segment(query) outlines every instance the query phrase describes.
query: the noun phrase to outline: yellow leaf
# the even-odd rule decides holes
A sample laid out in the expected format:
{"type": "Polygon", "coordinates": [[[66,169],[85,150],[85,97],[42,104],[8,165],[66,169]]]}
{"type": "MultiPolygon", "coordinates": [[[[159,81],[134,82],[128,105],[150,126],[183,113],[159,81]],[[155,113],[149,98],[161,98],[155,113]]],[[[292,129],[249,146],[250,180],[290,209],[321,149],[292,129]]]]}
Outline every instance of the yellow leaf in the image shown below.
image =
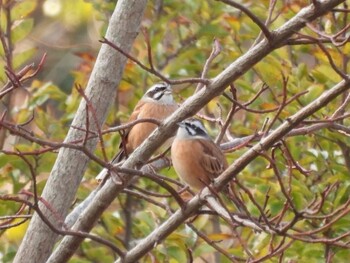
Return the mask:
{"type": "Polygon", "coordinates": [[[213,241],[220,241],[230,239],[232,238],[232,235],[223,233],[214,233],[216,234],[211,234],[207,236],[213,241]]]}
{"type": "Polygon", "coordinates": [[[262,109],[267,110],[271,109],[276,108],[276,105],[272,103],[263,103],[260,105],[262,109]]]}
{"type": "MultiPolygon", "coordinates": [[[[5,237],[6,237],[8,241],[19,244],[23,238],[28,226],[29,222],[29,220],[15,227],[13,227],[5,231],[5,237]]],[[[17,219],[13,221],[12,224],[18,223],[23,219],[17,219]]]]}
{"type": "Polygon", "coordinates": [[[218,108],[217,104],[218,100],[219,99],[215,98],[214,99],[210,101],[207,105],[207,109],[211,112],[215,112],[218,108]]]}

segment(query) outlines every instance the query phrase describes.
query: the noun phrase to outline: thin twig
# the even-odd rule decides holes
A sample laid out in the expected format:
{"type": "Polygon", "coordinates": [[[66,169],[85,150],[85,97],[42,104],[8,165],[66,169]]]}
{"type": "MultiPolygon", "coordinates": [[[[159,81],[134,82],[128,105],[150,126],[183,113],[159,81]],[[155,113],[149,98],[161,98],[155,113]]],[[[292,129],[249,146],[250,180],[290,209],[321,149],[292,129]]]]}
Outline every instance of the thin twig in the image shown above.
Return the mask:
{"type": "Polygon", "coordinates": [[[242,5],[237,2],[230,0],[216,0],[227,4],[240,10],[244,13],[250,18],[251,18],[254,23],[259,27],[265,36],[268,41],[270,41],[271,40],[273,36],[272,34],[265,25],[265,24],[261,22],[259,18],[252,13],[249,9],[242,5]]]}
{"type": "Polygon", "coordinates": [[[206,85],[209,83],[209,80],[204,79],[200,78],[191,78],[180,80],[171,80],[163,75],[155,69],[151,67],[146,66],[137,59],[121,49],[121,48],[116,45],[105,38],[99,41],[110,46],[138,65],[139,66],[146,71],[156,76],[165,82],[170,84],[177,85],[175,84],[194,83],[202,83],[206,85]]]}
{"type": "MultiPolygon", "coordinates": [[[[210,55],[206,61],[203,68],[202,72],[201,79],[206,79],[210,66],[210,65],[215,58],[220,54],[222,48],[221,47],[220,42],[216,39],[213,40],[211,55],[210,53],[210,55]]],[[[196,93],[205,86],[205,84],[201,82],[197,85],[195,92],[196,93]]]]}

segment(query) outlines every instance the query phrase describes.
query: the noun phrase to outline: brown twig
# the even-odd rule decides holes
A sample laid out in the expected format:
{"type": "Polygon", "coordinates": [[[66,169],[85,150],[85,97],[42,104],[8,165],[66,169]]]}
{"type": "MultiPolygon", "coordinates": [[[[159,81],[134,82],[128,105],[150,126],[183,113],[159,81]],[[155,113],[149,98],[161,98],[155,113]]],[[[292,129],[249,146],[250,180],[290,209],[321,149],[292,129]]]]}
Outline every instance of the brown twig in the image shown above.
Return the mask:
{"type": "Polygon", "coordinates": [[[176,190],[167,183],[164,181],[164,177],[158,175],[143,171],[132,169],[124,168],[120,168],[118,167],[119,172],[122,173],[126,174],[130,174],[141,177],[150,179],[162,187],[170,193],[181,207],[184,205],[184,202],[181,197],[176,190]]]}
{"type": "MultiPolygon", "coordinates": [[[[107,155],[105,150],[104,141],[102,134],[101,128],[98,121],[95,108],[92,104],[88,97],[86,95],[84,91],[81,86],[77,84],[75,87],[78,92],[84,99],[86,103],[88,111],[86,111],[86,121],[88,126],[89,124],[88,120],[88,115],[90,111],[94,120],[100,144],[104,160],[105,161],[107,162],[108,160],[107,155]]],[[[86,128],[87,130],[86,134],[86,138],[89,133],[88,130],[89,130],[89,126],[86,127],[86,128]]]]}
{"type": "Polygon", "coordinates": [[[273,35],[268,29],[265,25],[265,24],[261,22],[259,18],[252,13],[249,9],[242,5],[237,2],[230,0],[216,0],[227,4],[240,10],[248,16],[261,30],[265,36],[268,41],[272,41],[271,40],[273,37],[273,35]]]}
{"type": "MultiPolygon", "coordinates": [[[[213,41],[211,54],[210,55],[206,61],[203,68],[201,76],[201,79],[206,79],[211,64],[214,59],[220,54],[222,49],[220,43],[217,39],[214,39],[213,41]]],[[[200,82],[197,86],[195,92],[196,93],[205,86],[205,83],[200,82]]]]}
{"type": "MultiPolygon", "coordinates": [[[[314,43],[318,45],[318,46],[323,52],[326,56],[331,66],[336,73],[343,79],[347,79],[349,78],[348,75],[341,71],[336,65],[332,57],[324,45],[320,42],[316,41],[316,43],[314,43]]],[[[310,36],[299,33],[297,34],[299,34],[306,38],[313,39],[315,40],[316,39],[310,36]]]]}
{"type": "Polygon", "coordinates": [[[187,227],[188,226],[201,238],[209,245],[219,252],[232,262],[241,262],[246,261],[245,259],[234,255],[232,253],[228,253],[225,249],[223,249],[219,246],[207,236],[196,228],[193,224],[189,223],[187,223],[187,227]]]}
{"type": "MultiPolygon", "coordinates": [[[[138,192],[137,192],[127,188],[123,190],[124,193],[132,195],[140,199],[140,200],[144,200],[156,206],[161,208],[167,212],[168,214],[172,214],[170,207],[161,202],[159,202],[154,199],[150,198],[150,196],[146,193],[140,192],[138,188],[138,192]]],[[[134,186],[132,187],[136,189],[134,186]]]]}
{"type": "MultiPolygon", "coordinates": [[[[282,12],[281,10],[273,19],[272,16],[273,12],[276,6],[277,0],[270,0],[269,7],[268,15],[266,19],[265,24],[266,28],[268,28],[278,17],[282,12]]],[[[263,31],[261,31],[258,36],[255,40],[252,46],[254,47],[255,45],[261,41],[263,35],[263,31]]]]}
{"type": "Polygon", "coordinates": [[[105,245],[110,248],[115,252],[122,258],[123,258],[124,254],[124,252],[122,251],[116,246],[112,242],[91,234],[80,231],[66,230],[57,227],[52,223],[49,220],[44,214],[39,207],[38,204],[34,204],[27,200],[20,198],[16,196],[6,195],[0,195],[0,200],[7,201],[12,201],[24,204],[36,211],[39,216],[50,229],[56,233],[64,236],[69,235],[78,237],[83,238],[88,238],[104,245],[105,245]]]}
{"type": "Polygon", "coordinates": [[[165,82],[174,85],[188,83],[204,83],[206,86],[209,82],[209,81],[205,79],[199,78],[191,78],[180,80],[171,80],[163,75],[155,69],[151,67],[146,66],[137,59],[121,49],[121,48],[116,45],[105,38],[99,41],[110,46],[138,65],[139,66],[146,71],[156,76],[165,82]]]}
{"type": "Polygon", "coordinates": [[[25,81],[37,75],[38,73],[42,68],[46,58],[46,53],[44,53],[37,67],[32,74],[27,74],[35,67],[34,63],[25,66],[17,73],[13,73],[11,70],[11,74],[8,67],[7,69],[7,73],[5,74],[10,74],[14,76],[17,80],[18,83],[14,85],[10,85],[14,83],[9,80],[1,90],[0,93],[0,99],[11,92],[15,89],[22,85],[25,81]]]}
{"type": "MultiPolygon", "coordinates": [[[[231,123],[233,117],[235,113],[236,108],[236,104],[234,103],[233,103],[230,110],[227,115],[226,119],[221,129],[219,134],[215,140],[215,143],[218,144],[221,142],[227,130],[231,123]]],[[[237,100],[236,91],[236,89],[232,83],[230,86],[230,89],[231,91],[233,99],[237,100]]]]}
{"type": "Polygon", "coordinates": [[[286,107],[287,103],[287,89],[288,77],[284,77],[283,75],[282,80],[283,78],[283,83],[282,100],[278,109],[275,115],[269,125],[265,131],[267,133],[269,132],[278,118],[284,108],[286,107]]]}

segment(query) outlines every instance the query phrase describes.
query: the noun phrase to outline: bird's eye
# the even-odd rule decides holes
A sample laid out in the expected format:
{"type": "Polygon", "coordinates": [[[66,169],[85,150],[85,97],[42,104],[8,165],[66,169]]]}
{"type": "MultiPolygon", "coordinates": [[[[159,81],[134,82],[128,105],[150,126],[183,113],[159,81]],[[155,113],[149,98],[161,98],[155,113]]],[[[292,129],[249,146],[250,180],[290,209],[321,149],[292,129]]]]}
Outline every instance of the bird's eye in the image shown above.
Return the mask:
{"type": "Polygon", "coordinates": [[[156,92],[164,91],[166,88],[165,86],[159,86],[158,88],[157,86],[156,92]]]}
{"type": "Polygon", "coordinates": [[[198,134],[203,132],[201,128],[197,126],[194,126],[194,128],[198,134]]]}

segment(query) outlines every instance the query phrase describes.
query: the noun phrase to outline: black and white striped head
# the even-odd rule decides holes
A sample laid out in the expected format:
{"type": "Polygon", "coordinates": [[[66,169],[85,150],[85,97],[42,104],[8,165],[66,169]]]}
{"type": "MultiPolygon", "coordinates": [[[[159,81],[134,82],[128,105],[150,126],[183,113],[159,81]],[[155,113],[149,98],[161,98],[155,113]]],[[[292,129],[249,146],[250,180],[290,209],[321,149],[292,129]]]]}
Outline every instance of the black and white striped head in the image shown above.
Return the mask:
{"type": "Polygon", "coordinates": [[[179,126],[176,137],[180,139],[190,139],[197,138],[206,139],[210,139],[209,135],[207,134],[206,130],[203,125],[199,120],[193,118],[182,121],[178,124],[179,126]]]}
{"type": "Polygon", "coordinates": [[[152,102],[158,102],[162,104],[175,104],[172,93],[172,89],[170,85],[166,83],[158,83],[149,88],[142,98],[144,100],[152,102]]]}

